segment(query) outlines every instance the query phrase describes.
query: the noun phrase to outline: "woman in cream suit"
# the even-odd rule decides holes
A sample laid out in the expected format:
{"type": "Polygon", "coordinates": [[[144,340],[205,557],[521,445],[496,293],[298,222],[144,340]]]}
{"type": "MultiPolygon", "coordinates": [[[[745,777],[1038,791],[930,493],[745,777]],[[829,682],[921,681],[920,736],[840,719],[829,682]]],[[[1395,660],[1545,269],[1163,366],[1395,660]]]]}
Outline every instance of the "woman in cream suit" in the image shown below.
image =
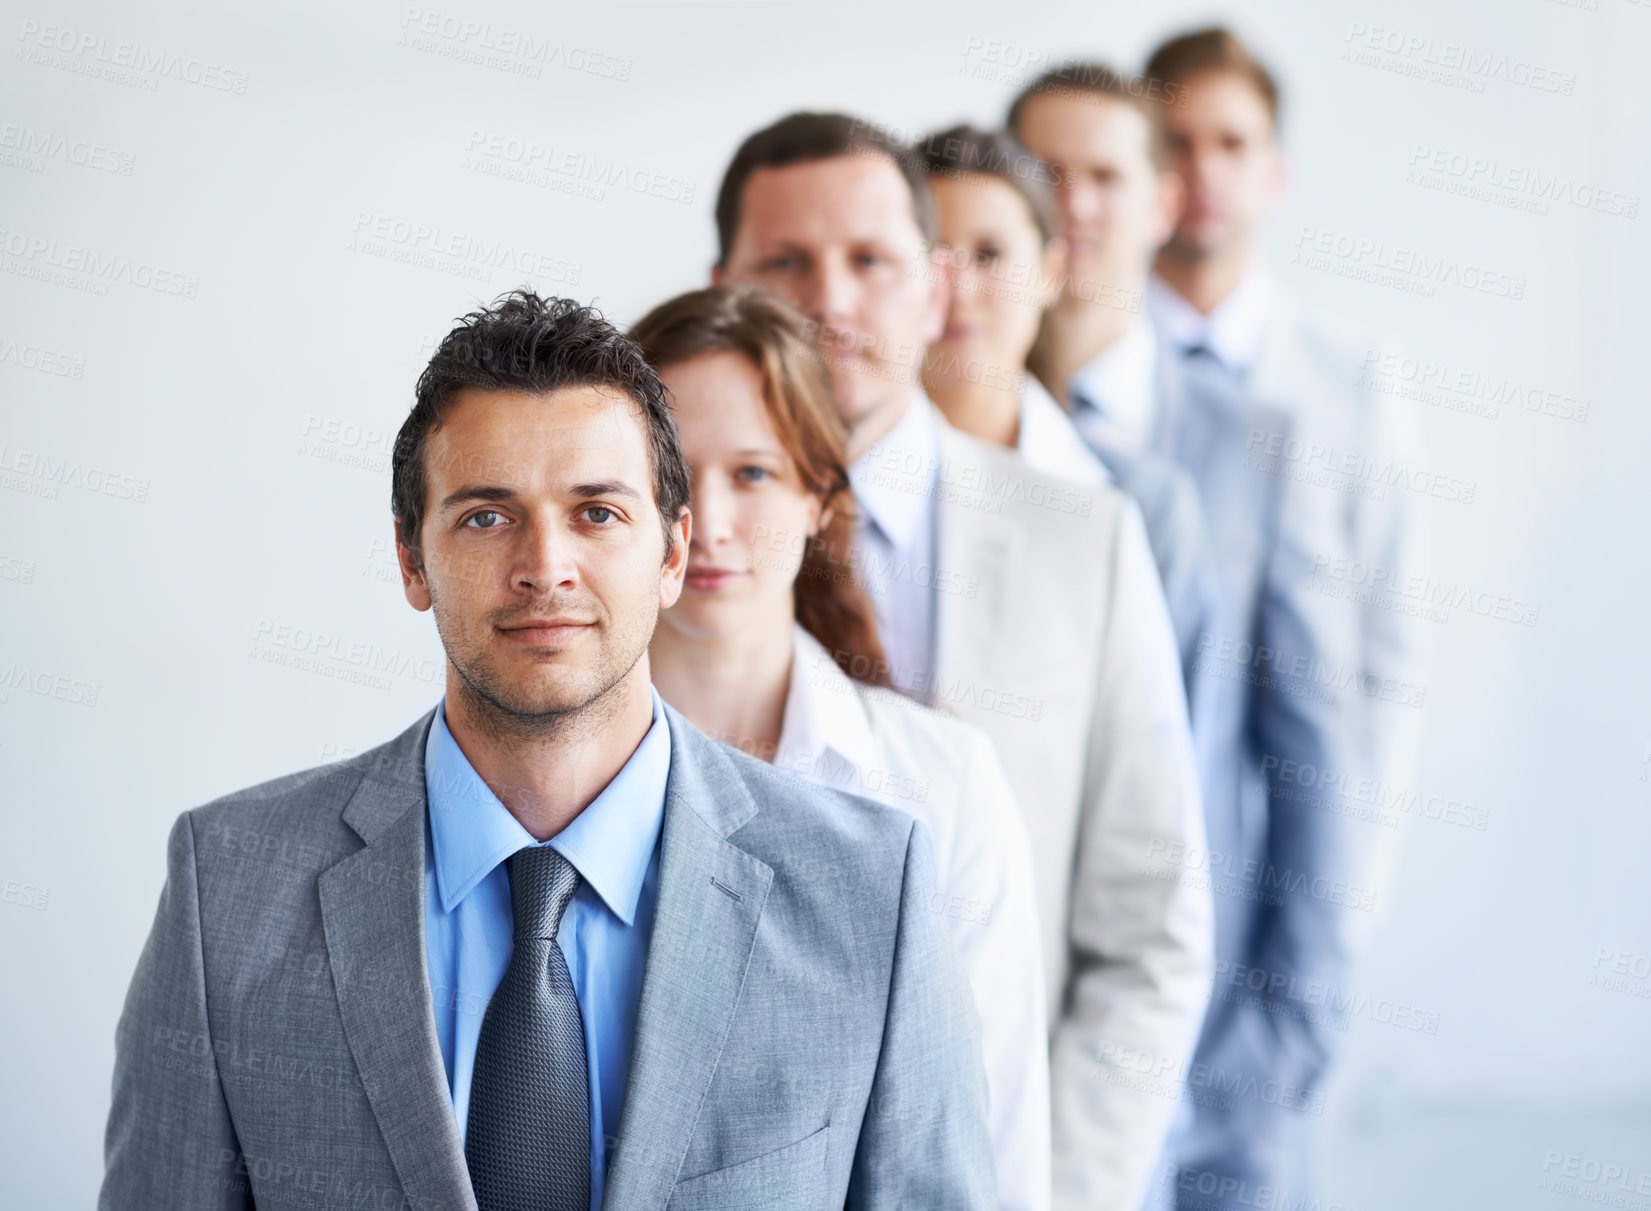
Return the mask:
{"type": "Polygon", "coordinates": [[[1050,1201],[1048,1064],[1044,983],[1027,837],[1000,763],[983,732],[892,691],[871,607],[849,558],[853,503],[844,463],[844,431],[803,319],[775,296],[749,288],[716,287],[681,295],[652,310],[631,331],[671,391],[691,480],[692,529],[684,593],[662,616],[649,650],[654,681],[662,696],[708,734],[768,761],[884,802],[921,820],[931,836],[940,888],[930,907],[945,917],[968,973],[982,1022],[995,1162],[1002,1207],[1044,1210],[1050,1201]]]}

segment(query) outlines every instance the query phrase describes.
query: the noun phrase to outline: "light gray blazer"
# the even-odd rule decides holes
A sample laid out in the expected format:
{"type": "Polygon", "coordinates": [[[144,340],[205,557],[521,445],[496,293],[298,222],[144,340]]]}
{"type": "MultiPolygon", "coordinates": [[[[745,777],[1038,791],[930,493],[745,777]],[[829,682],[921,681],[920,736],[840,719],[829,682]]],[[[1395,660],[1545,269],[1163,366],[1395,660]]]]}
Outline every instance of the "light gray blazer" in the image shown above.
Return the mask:
{"type": "Polygon", "coordinates": [[[1058,1209],[1138,1208],[1161,1147],[1209,997],[1212,965],[1212,898],[1206,882],[1153,874],[1162,855],[1203,851],[1205,839],[1199,784],[1175,637],[1139,509],[1119,488],[1074,483],[1040,472],[1009,450],[975,439],[940,421],[940,452],[945,480],[936,497],[936,585],[953,587],[935,594],[934,698],[992,737],[1025,820],[1032,851],[1050,1011],[1054,1206],[1058,1209]]]}
{"type": "MultiPolygon", "coordinates": [[[[1403,473],[1442,470],[1427,463],[1415,407],[1410,401],[1372,390],[1361,374],[1366,349],[1279,290],[1275,293],[1262,342],[1245,387],[1253,402],[1290,412],[1298,438],[1334,452],[1327,460],[1285,461],[1279,470],[1316,472],[1344,458],[1358,470],[1327,475],[1330,484],[1311,491],[1319,507],[1335,516],[1338,544],[1371,577],[1388,577],[1358,601],[1363,723],[1361,747],[1367,775],[1393,787],[1412,787],[1426,698],[1427,658],[1423,624],[1400,606],[1405,604],[1391,588],[1428,571],[1425,520],[1420,494],[1405,484],[1403,473]]],[[[1389,883],[1402,829],[1366,828],[1361,877],[1371,887],[1389,883]]],[[[1369,587],[1320,575],[1320,591],[1356,592],[1369,587]]],[[[1363,948],[1379,912],[1358,914],[1363,934],[1354,943],[1363,948]]]]}
{"type": "MultiPolygon", "coordinates": [[[[657,916],[647,956],[628,1088],[603,1206],[616,1209],[993,1207],[995,1196],[977,1015],[942,916],[929,907],[935,886],[928,836],[904,813],[773,768],[708,739],[667,704],[672,746],[663,825],[657,916]]],[[[475,1210],[435,1031],[424,943],[425,739],[433,711],[391,742],[345,762],[289,776],[181,814],[170,832],[168,878],[119,1022],[100,1208],[193,1209],[281,1205],[475,1210]]]]}

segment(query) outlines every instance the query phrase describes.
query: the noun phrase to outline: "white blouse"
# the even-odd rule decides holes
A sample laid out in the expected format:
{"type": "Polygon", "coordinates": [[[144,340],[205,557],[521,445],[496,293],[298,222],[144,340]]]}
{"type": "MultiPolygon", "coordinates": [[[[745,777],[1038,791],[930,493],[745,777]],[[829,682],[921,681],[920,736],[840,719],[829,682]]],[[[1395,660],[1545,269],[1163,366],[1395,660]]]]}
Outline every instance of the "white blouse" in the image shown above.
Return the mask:
{"type": "Polygon", "coordinates": [[[907,812],[926,827],[932,842],[939,888],[930,908],[945,916],[972,988],[980,1018],[990,1101],[989,1117],[1001,1206],[1008,1211],[1047,1211],[1051,1198],[1048,1030],[1041,949],[1028,839],[1005,774],[989,738],[973,725],[887,689],[866,686],[848,678],[825,648],[799,625],[794,625],[792,668],[775,764],[907,812]]]}

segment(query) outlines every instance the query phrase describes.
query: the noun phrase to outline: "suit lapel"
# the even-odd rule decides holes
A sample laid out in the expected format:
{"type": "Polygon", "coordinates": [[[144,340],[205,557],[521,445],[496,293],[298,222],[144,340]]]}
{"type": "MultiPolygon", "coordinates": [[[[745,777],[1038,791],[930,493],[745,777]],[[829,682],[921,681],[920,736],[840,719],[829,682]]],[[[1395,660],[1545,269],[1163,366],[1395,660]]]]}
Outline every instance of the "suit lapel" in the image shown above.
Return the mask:
{"type": "Polygon", "coordinates": [[[424,742],[434,711],[376,755],[343,816],[367,844],[322,873],[318,882],[323,927],[344,1030],[367,1097],[410,1205],[476,1209],[436,1036],[427,969],[424,912],[424,742]]]}
{"type": "Polygon", "coordinates": [[[1166,458],[1177,459],[1180,453],[1178,443],[1183,438],[1186,427],[1182,417],[1185,401],[1185,385],[1182,371],[1173,348],[1167,340],[1160,338],[1155,379],[1156,401],[1155,414],[1147,448],[1166,458]]]}
{"type": "Polygon", "coordinates": [[[772,869],[725,839],[759,810],[731,758],[666,704],[672,747],[662,831],[658,905],[647,957],[617,1148],[606,1180],[605,1208],[663,1208],[675,1184],[733,1019],[773,875],[772,869]]]}
{"type": "Polygon", "coordinates": [[[1290,301],[1279,292],[1274,292],[1259,348],[1245,385],[1249,397],[1274,406],[1290,397],[1289,365],[1300,356],[1295,346],[1297,331],[1290,301]]]}
{"type": "MultiPolygon", "coordinates": [[[[975,494],[955,491],[938,494],[934,508],[936,529],[935,654],[933,677],[936,687],[994,676],[997,653],[1013,641],[1001,630],[1010,595],[1018,579],[1022,534],[1010,517],[1014,503],[1006,498],[1003,513],[969,506],[975,494]]],[[[970,469],[992,476],[995,484],[1019,473],[1024,481],[1037,478],[1035,470],[1011,454],[997,460],[966,436],[942,422],[940,435],[941,457],[952,483],[966,482],[964,472],[970,469]]],[[[984,489],[978,497],[988,501],[993,493],[984,489]]]]}

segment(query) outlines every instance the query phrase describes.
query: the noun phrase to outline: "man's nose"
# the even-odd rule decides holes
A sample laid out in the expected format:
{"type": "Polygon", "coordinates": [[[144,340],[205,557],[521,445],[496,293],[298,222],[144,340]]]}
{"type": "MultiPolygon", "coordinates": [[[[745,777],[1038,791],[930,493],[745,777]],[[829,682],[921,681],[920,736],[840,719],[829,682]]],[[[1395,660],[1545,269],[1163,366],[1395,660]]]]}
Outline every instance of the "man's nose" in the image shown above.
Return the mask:
{"type": "Polygon", "coordinates": [[[561,526],[550,522],[531,522],[526,524],[519,539],[518,558],[513,577],[513,586],[531,591],[543,592],[577,583],[579,578],[572,539],[561,526]]]}
{"type": "Polygon", "coordinates": [[[1216,154],[1213,148],[1195,147],[1188,147],[1176,160],[1175,166],[1189,188],[1196,188],[1210,179],[1215,165],[1216,154]]]}
{"type": "Polygon", "coordinates": [[[852,273],[846,263],[833,261],[820,264],[810,276],[807,287],[809,296],[804,308],[817,323],[835,325],[851,320],[855,314],[858,288],[852,273]]]}
{"type": "Polygon", "coordinates": [[[1100,190],[1091,184],[1079,182],[1071,185],[1062,191],[1062,205],[1069,227],[1080,227],[1095,220],[1103,210],[1103,201],[1100,190]]]}

